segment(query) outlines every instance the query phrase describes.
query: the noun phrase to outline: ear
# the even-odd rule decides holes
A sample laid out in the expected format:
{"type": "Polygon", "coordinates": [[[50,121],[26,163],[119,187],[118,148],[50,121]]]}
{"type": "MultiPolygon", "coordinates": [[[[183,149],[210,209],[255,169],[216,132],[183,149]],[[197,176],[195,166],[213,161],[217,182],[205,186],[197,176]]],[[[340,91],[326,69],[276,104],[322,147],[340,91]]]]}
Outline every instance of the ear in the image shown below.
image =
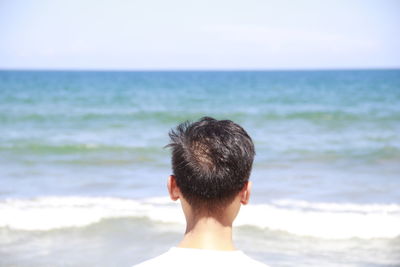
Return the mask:
{"type": "Polygon", "coordinates": [[[252,183],[251,181],[247,181],[240,193],[241,200],[241,204],[245,205],[248,204],[250,197],[252,185],[252,183]]]}
{"type": "Polygon", "coordinates": [[[176,179],[174,175],[171,175],[168,177],[167,186],[170,197],[173,201],[175,201],[180,198],[180,191],[176,183],[176,179]]]}

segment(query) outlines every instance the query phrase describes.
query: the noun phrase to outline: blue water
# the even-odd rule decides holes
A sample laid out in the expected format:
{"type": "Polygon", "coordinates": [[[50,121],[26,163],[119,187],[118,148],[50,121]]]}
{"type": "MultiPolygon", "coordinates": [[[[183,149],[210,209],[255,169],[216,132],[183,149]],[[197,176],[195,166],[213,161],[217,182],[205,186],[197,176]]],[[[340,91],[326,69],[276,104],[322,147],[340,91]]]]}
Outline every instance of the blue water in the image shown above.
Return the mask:
{"type": "MultiPolygon", "coordinates": [[[[338,205],[344,210],[347,204],[357,205],[356,213],[376,213],[367,205],[376,205],[385,210],[395,207],[391,217],[395,222],[399,217],[400,193],[400,70],[347,71],[191,72],[104,72],[0,71],[0,200],[5,210],[22,201],[31,201],[29,205],[38,205],[37,198],[55,197],[69,203],[69,197],[128,199],[139,201],[150,198],[165,196],[165,179],[171,173],[169,151],[162,147],[168,143],[168,131],[182,121],[195,120],[203,116],[211,116],[221,119],[230,119],[242,125],[249,133],[255,142],[257,154],[251,179],[254,183],[252,201],[254,205],[277,205],[286,200],[285,208],[292,210],[314,210],[320,203],[338,205]]],[[[400,262],[394,255],[399,251],[399,239],[387,239],[397,245],[377,244],[371,247],[382,253],[381,260],[359,263],[366,266],[375,266],[400,262]]],[[[22,233],[36,241],[19,222],[0,215],[0,227],[5,238],[12,240],[22,233]]],[[[273,255],[276,266],[288,266],[293,258],[275,253],[270,245],[263,244],[260,253],[247,246],[248,251],[268,263],[273,255]]],[[[0,242],[0,252],[9,254],[7,264],[27,266],[16,250],[6,251],[7,246],[0,242]]],[[[277,242],[287,249],[285,235],[295,238],[303,232],[293,232],[289,226],[277,242]]],[[[357,244],[359,250],[345,266],[363,259],[365,242],[357,244]]],[[[255,218],[254,226],[264,229],[263,234],[282,229],[258,225],[255,218]]],[[[311,241],[300,239],[311,251],[315,251],[311,241]]],[[[306,263],[306,258],[296,254],[296,261],[306,263]]],[[[360,233],[354,237],[365,238],[364,232],[360,233]]],[[[304,230],[305,235],[319,236],[304,230]]],[[[330,255],[338,253],[334,248],[330,255]]],[[[392,237],[398,233],[393,229],[392,237]]],[[[48,263],[57,258],[52,256],[48,263]]],[[[384,237],[377,233],[376,238],[384,237]]]]}

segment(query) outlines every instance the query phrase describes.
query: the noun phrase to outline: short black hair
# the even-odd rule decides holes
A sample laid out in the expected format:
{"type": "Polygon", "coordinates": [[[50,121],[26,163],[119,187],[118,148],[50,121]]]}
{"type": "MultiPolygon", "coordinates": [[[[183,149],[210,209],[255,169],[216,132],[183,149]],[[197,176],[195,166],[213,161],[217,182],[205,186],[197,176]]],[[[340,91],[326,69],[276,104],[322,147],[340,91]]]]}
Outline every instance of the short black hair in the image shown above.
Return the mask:
{"type": "Polygon", "coordinates": [[[255,154],[254,145],[251,138],[243,128],[230,120],[219,120],[209,117],[204,117],[196,122],[191,122],[187,121],[179,125],[169,133],[171,142],[166,146],[172,148],[172,165],[173,173],[176,178],[176,182],[183,195],[189,204],[197,208],[206,207],[208,210],[221,204],[231,201],[244,186],[249,179],[255,154]]]}

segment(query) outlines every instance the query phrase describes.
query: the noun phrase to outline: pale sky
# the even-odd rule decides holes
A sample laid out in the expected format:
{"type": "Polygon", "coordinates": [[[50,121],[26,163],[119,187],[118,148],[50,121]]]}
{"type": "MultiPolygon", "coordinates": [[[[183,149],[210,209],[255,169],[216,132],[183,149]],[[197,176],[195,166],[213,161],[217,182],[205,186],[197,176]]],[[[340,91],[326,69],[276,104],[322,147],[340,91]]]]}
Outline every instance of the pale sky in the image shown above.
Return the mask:
{"type": "Polygon", "coordinates": [[[400,68],[400,1],[394,0],[227,0],[0,0],[0,69],[94,69],[111,70],[238,69],[323,69],[351,68],[400,68]]]}

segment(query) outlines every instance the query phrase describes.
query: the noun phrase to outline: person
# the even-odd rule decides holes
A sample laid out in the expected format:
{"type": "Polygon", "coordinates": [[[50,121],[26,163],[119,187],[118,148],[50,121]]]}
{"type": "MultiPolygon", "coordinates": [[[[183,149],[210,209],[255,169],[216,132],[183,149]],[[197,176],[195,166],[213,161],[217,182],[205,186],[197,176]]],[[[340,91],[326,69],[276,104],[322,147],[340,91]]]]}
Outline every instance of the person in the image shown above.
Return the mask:
{"type": "Polygon", "coordinates": [[[169,176],[167,185],[170,198],[175,201],[179,199],[186,219],[186,230],[183,238],[177,247],[173,247],[164,254],[136,265],[136,267],[171,266],[177,267],[200,266],[232,266],[261,267],[266,265],[251,258],[235,247],[232,240],[232,224],[239,211],[241,204],[246,205],[249,201],[252,183],[249,179],[255,154],[255,149],[251,138],[241,126],[229,120],[217,120],[210,117],[205,117],[196,122],[184,122],[169,132],[171,143],[166,146],[172,149],[172,163],[173,175],[169,176]]]}

